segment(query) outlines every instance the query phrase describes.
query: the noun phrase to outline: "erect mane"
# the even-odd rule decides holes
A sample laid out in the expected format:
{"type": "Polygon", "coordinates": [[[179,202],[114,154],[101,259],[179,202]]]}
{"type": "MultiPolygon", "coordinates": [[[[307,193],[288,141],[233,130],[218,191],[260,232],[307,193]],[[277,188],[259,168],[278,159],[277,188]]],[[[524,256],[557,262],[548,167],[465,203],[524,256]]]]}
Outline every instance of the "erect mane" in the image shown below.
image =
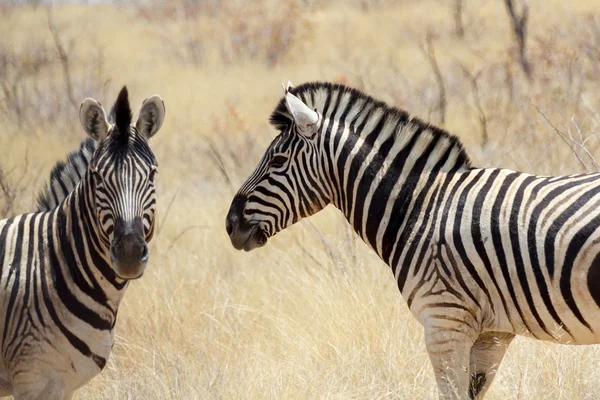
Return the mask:
{"type": "Polygon", "coordinates": [[[114,115],[114,123],[115,123],[112,134],[113,138],[112,137],[113,142],[125,145],[128,143],[129,139],[130,126],[132,121],[132,113],[129,102],[127,89],[125,85],[121,90],[114,104],[111,114],[114,115]]]}
{"type": "Polygon", "coordinates": [[[96,148],[96,142],[89,137],[81,141],[79,149],[69,153],[65,162],[59,160],[54,166],[51,171],[49,180],[38,195],[37,206],[37,211],[49,211],[55,208],[68,196],[81,180],[85,174],[88,166],[96,148]]]}
{"type": "MultiPolygon", "coordinates": [[[[324,82],[309,82],[290,89],[290,92],[299,98],[312,109],[316,109],[325,118],[330,118],[337,110],[338,100],[344,95],[349,95],[351,102],[361,100],[364,108],[379,109],[383,114],[393,118],[404,124],[408,123],[419,126],[421,131],[426,129],[436,136],[440,136],[448,140],[452,146],[458,150],[458,159],[465,167],[470,168],[471,162],[460,140],[455,136],[443,129],[410,115],[407,111],[391,106],[356,89],[339,84],[324,82]],[[338,94],[334,98],[333,94],[338,94]]],[[[282,131],[288,128],[292,122],[292,116],[288,110],[284,98],[282,98],[270,116],[269,121],[275,128],[282,131]]]]}
{"type": "Polygon", "coordinates": [[[138,146],[135,132],[131,129],[132,117],[132,112],[130,106],[127,87],[123,86],[109,114],[108,119],[113,125],[106,139],[101,142],[98,147],[98,151],[91,162],[93,164],[97,164],[98,158],[107,153],[112,154],[112,160],[117,163],[125,157],[134,147],[138,146]]]}

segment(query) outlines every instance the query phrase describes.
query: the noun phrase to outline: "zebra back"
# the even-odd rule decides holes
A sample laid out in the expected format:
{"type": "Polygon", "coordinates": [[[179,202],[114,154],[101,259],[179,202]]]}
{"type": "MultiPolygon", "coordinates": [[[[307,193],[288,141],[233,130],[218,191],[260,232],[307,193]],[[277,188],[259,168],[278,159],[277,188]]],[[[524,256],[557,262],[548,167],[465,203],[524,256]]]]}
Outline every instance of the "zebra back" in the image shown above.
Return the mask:
{"type": "Polygon", "coordinates": [[[42,212],[51,210],[57,207],[77,185],[84,175],[96,148],[96,142],[89,137],[81,141],[79,149],[73,151],[69,153],[65,162],[59,160],[52,169],[50,174],[50,178],[38,196],[37,203],[37,210],[42,212]]]}

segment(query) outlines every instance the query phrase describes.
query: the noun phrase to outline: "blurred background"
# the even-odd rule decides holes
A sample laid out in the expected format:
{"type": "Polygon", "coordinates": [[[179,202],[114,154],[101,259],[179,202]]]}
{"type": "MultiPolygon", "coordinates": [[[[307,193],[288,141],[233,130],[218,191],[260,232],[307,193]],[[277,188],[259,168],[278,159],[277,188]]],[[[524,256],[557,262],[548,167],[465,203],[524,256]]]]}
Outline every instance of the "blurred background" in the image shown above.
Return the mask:
{"type": "MultiPolygon", "coordinates": [[[[332,207],[276,236],[265,247],[248,254],[234,251],[223,227],[230,200],[276,134],[267,118],[281,96],[281,82],[330,81],[347,84],[443,127],[460,137],[477,166],[499,166],[541,174],[569,174],[598,170],[600,122],[600,0],[561,1],[557,0],[259,0],[178,0],[59,2],[4,0],[0,4],[0,217],[31,211],[53,164],[77,147],[84,134],[76,117],[80,102],[91,96],[110,108],[121,86],[128,86],[134,110],[151,94],[161,94],[167,107],[166,123],[151,143],[159,162],[158,191],[158,231],[151,245],[151,262],[143,279],[131,283],[120,310],[115,348],[106,369],[75,395],[77,399],[150,398],[367,398],[432,399],[437,392],[419,325],[411,318],[390,271],[353,233],[339,212],[332,207]]],[[[519,338],[512,345],[490,393],[490,399],[596,399],[600,391],[600,350],[596,347],[557,346],[519,338]]]]}

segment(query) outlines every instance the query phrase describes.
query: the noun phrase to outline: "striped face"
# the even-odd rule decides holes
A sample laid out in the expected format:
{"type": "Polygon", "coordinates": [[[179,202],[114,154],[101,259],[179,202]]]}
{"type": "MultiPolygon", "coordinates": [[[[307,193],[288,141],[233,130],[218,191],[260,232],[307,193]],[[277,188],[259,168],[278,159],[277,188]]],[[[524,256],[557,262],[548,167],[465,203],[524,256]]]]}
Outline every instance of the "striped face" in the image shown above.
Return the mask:
{"type": "Polygon", "coordinates": [[[308,120],[297,118],[288,105],[287,124],[279,125],[281,132],[271,144],[258,165],[233,199],[226,221],[226,228],[234,247],[239,250],[243,249],[247,251],[263,246],[271,236],[295,223],[302,218],[312,215],[326,206],[331,201],[321,173],[318,144],[318,114],[311,109],[303,110],[311,113],[308,120]]]}
{"type": "MultiPolygon", "coordinates": [[[[95,202],[97,218],[103,235],[107,242],[112,243],[123,234],[134,233],[143,246],[152,238],[154,231],[154,226],[156,202],[154,181],[157,170],[157,165],[153,154],[146,140],[135,128],[131,127],[127,149],[119,149],[123,144],[111,143],[110,136],[107,141],[100,146],[90,167],[92,172],[95,185],[95,202]]],[[[147,249],[144,249],[143,261],[147,260],[147,249]]]]}
{"type": "Polygon", "coordinates": [[[160,97],[154,96],[144,101],[136,125],[131,124],[132,117],[126,88],[122,89],[113,108],[113,126],[109,123],[100,104],[91,99],[85,99],[80,110],[80,118],[83,128],[98,144],[89,166],[93,182],[93,206],[100,236],[109,254],[113,269],[118,276],[124,279],[135,279],[143,275],[149,256],[147,242],[153,237],[156,205],[154,178],[157,171],[157,163],[147,141],[156,133],[162,124],[165,113],[164,105],[160,97]]]}

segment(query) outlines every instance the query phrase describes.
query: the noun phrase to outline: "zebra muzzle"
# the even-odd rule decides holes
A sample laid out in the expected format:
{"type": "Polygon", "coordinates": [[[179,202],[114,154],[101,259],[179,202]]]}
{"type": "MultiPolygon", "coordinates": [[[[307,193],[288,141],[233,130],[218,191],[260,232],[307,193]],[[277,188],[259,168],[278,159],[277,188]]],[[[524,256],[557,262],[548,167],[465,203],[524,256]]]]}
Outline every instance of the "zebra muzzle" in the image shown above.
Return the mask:
{"type": "Polygon", "coordinates": [[[143,228],[140,220],[137,218],[133,221],[129,221],[117,220],[115,224],[115,234],[110,249],[110,255],[113,269],[118,276],[124,279],[136,279],[142,276],[149,258],[149,250],[143,235],[143,228]]]}
{"type": "Polygon", "coordinates": [[[226,218],[226,229],[234,249],[249,251],[262,246],[268,241],[268,235],[264,229],[260,227],[260,222],[256,221],[247,221],[243,215],[243,211],[245,204],[245,196],[236,195],[231,205],[226,218]]]}

